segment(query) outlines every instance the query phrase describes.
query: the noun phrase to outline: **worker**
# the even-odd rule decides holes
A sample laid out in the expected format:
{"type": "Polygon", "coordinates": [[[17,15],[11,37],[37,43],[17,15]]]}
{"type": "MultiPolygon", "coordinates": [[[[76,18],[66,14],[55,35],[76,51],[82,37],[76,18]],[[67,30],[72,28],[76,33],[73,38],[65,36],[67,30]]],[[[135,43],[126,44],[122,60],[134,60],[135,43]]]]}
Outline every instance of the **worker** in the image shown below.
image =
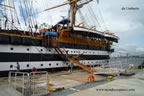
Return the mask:
{"type": "Polygon", "coordinates": [[[17,63],[17,67],[16,65],[17,71],[18,73],[20,70],[20,66],[18,61],[17,63]]]}

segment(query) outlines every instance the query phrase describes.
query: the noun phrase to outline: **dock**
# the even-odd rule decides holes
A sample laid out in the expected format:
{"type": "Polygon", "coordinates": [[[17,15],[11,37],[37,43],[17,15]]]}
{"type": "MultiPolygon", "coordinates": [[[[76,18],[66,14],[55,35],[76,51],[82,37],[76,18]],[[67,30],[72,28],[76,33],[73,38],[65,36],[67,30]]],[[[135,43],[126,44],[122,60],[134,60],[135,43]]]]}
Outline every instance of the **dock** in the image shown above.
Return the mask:
{"type": "Polygon", "coordinates": [[[111,82],[100,85],[90,88],[80,91],[79,89],[79,91],[72,94],[66,95],[69,96],[96,96],[96,93],[99,96],[144,96],[143,87],[144,89],[144,71],[142,71],[133,76],[126,78],[119,79],[112,81],[111,82]]]}
{"type": "MultiPolygon", "coordinates": [[[[78,70],[71,73],[63,72],[53,74],[49,74],[49,76],[51,79],[50,84],[50,88],[63,87],[65,88],[62,90],[51,92],[47,94],[41,93],[43,94],[35,95],[29,95],[32,96],[96,96],[96,94],[100,95],[101,96],[114,96],[112,95],[121,96],[143,96],[144,94],[142,88],[143,90],[144,82],[144,70],[137,70],[135,73],[137,74],[130,76],[117,76],[113,78],[115,79],[109,82],[107,80],[107,76],[95,75],[95,81],[93,82],[88,83],[84,83],[86,75],[87,74],[88,76],[88,73],[84,71],[78,71],[78,70]],[[81,76],[81,78],[78,77],[81,76]]],[[[16,89],[11,88],[7,87],[9,88],[0,88],[0,96],[23,96],[21,93],[21,92],[14,90],[16,89]]],[[[38,77],[45,77],[42,75],[38,75],[38,77]]],[[[41,86],[46,84],[45,83],[41,83],[40,87],[41,86]]],[[[38,90],[42,92],[44,90],[38,90]]],[[[5,77],[4,79],[6,79],[5,77]]]]}
{"type": "Polygon", "coordinates": [[[22,96],[24,95],[13,88],[0,88],[0,96],[22,96]]]}

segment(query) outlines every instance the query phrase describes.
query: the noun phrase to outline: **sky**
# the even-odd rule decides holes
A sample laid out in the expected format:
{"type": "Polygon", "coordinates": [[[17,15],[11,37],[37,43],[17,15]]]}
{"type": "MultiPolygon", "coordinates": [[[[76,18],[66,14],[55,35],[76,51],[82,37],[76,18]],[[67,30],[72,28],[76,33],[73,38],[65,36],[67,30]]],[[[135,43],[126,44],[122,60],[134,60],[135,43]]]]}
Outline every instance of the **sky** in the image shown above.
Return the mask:
{"type": "Polygon", "coordinates": [[[119,43],[117,44],[115,44],[116,51],[123,52],[126,50],[125,52],[131,54],[131,55],[140,54],[144,54],[144,0],[100,0],[100,2],[99,6],[103,15],[103,19],[104,19],[106,25],[110,31],[115,33],[116,35],[120,37],[119,43]],[[122,10],[122,8],[127,8],[125,7],[129,8],[133,7],[134,8],[140,8],[137,10],[122,10]]]}
{"type": "MultiPolygon", "coordinates": [[[[101,31],[108,30],[116,35],[120,38],[119,41],[119,43],[114,43],[113,46],[118,54],[120,53],[134,55],[139,55],[144,54],[144,28],[144,0],[99,0],[99,4],[97,4],[97,0],[92,0],[94,1],[90,3],[84,7],[80,9],[86,19],[83,19],[87,21],[87,22],[90,21],[88,24],[91,26],[95,24],[98,30],[103,30],[101,31]],[[90,14],[88,13],[92,10],[89,8],[92,8],[97,20],[96,20],[92,14],[90,14]],[[134,10],[126,9],[127,8],[133,8],[138,8],[134,10]],[[125,9],[125,10],[122,9],[126,8],[125,9]]],[[[67,18],[67,12],[69,8],[69,6],[66,6],[47,11],[42,11],[53,6],[67,2],[67,0],[33,0],[33,6],[36,10],[35,11],[36,15],[35,16],[36,19],[38,24],[46,23],[51,24],[55,24],[60,20],[63,18],[60,16],[66,16],[67,18]]],[[[24,26],[24,22],[22,16],[22,9],[21,11],[19,0],[15,0],[17,1],[15,3],[19,19],[20,19],[22,26],[24,26]]],[[[78,16],[77,21],[78,22],[80,23],[80,15],[76,15],[78,16]]],[[[32,1],[30,0],[25,0],[28,1],[32,1]]],[[[25,4],[21,5],[24,6],[24,5],[25,4]]],[[[29,19],[27,18],[26,18],[27,20],[29,19]]]]}

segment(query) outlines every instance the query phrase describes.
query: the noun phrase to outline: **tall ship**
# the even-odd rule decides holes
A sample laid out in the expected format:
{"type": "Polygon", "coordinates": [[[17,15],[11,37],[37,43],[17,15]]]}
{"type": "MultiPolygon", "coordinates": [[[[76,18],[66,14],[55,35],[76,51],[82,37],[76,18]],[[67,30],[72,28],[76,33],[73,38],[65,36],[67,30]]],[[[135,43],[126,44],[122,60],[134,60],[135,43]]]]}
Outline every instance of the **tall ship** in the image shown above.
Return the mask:
{"type": "MultiPolygon", "coordinates": [[[[87,27],[85,26],[84,22],[82,22],[78,24],[76,24],[76,15],[78,10],[84,8],[82,7],[92,2],[94,0],[69,0],[63,4],[62,4],[43,10],[48,12],[49,10],[58,9],[63,6],[70,6],[70,8],[68,12],[68,18],[63,17],[61,21],[56,21],[59,23],[52,25],[47,26],[49,27],[43,27],[37,24],[32,24],[33,16],[34,13],[32,5],[30,5],[27,0],[19,0],[21,15],[28,14],[28,17],[27,15],[28,20],[26,21],[24,17],[24,19],[25,23],[29,24],[28,29],[29,30],[23,30],[16,26],[15,22],[17,22],[17,25],[21,23],[18,16],[16,15],[20,12],[17,12],[15,0],[2,0],[0,3],[1,11],[0,9],[1,14],[0,19],[0,73],[7,72],[11,70],[17,70],[17,64],[21,65],[20,66],[20,71],[26,70],[30,70],[35,67],[36,68],[42,70],[60,69],[69,67],[73,63],[68,61],[61,55],[68,57],[78,56],[81,63],[85,65],[96,65],[107,64],[108,61],[110,57],[110,54],[115,51],[112,47],[113,42],[118,42],[119,37],[107,31],[98,31],[96,27],[95,26],[87,27]],[[22,8],[23,8],[25,7],[27,8],[26,12],[23,12],[22,8]]],[[[32,1],[34,0],[29,0],[32,1]]],[[[90,18],[92,17],[87,17],[90,18]]]]}

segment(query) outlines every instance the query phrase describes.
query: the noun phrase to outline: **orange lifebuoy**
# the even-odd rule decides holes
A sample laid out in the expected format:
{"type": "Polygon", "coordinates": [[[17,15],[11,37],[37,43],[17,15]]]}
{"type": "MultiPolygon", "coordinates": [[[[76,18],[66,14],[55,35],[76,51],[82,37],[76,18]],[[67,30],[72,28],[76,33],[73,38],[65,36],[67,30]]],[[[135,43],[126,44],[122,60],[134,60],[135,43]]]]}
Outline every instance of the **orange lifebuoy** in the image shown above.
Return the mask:
{"type": "Polygon", "coordinates": [[[35,67],[33,67],[32,70],[32,72],[37,72],[37,68],[35,67]]]}
{"type": "Polygon", "coordinates": [[[88,74],[87,81],[88,82],[94,82],[94,77],[91,73],[89,76],[88,74]]]}

